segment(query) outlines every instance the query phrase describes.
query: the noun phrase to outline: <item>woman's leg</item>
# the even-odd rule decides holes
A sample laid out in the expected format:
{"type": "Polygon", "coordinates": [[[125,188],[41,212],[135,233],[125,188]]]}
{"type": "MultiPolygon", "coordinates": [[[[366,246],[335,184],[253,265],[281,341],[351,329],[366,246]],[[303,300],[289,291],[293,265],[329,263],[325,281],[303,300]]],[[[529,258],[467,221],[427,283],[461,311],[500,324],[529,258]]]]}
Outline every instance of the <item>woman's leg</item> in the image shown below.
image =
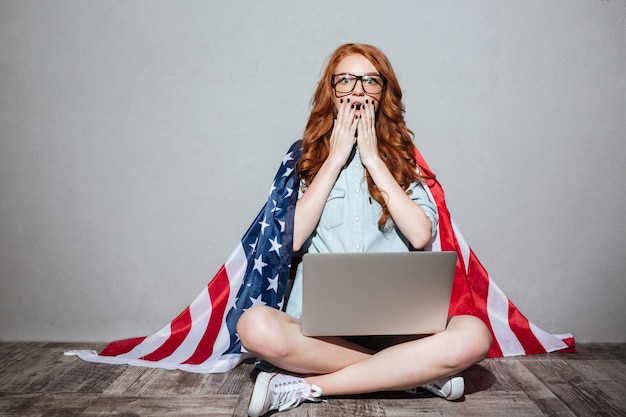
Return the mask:
{"type": "Polygon", "coordinates": [[[451,318],[445,331],[434,335],[392,346],[335,372],[305,378],[307,382],[320,387],[325,396],[366,393],[389,390],[403,390],[423,385],[433,380],[458,373],[483,359],[491,347],[491,335],[485,324],[478,318],[471,316],[457,316],[451,318]]]}
{"type": "Polygon", "coordinates": [[[278,367],[291,372],[308,375],[315,374],[328,374],[369,358],[373,352],[340,338],[317,338],[307,337],[302,334],[299,320],[271,307],[257,306],[249,309],[243,314],[237,325],[237,330],[243,346],[246,350],[258,358],[269,362],[278,367]]]}
{"type": "Polygon", "coordinates": [[[299,321],[284,313],[269,307],[252,307],[242,315],[237,328],[244,347],[252,354],[285,370],[311,376],[306,377],[307,382],[320,387],[325,396],[365,393],[388,390],[401,390],[417,387],[439,378],[458,373],[483,359],[491,348],[491,335],[485,324],[478,318],[471,316],[451,317],[445,331],[434,335],[392,346],[377,353],[372,352],[339,338],[312,338],[302,335],[299,321]]]}

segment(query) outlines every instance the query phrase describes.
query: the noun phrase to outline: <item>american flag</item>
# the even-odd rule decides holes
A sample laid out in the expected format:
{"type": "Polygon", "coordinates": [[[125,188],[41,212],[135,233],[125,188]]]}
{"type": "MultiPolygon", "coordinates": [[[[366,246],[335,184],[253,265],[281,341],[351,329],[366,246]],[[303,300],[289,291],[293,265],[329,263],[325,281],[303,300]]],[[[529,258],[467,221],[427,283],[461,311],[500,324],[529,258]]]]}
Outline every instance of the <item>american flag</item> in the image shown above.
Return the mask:
{"type": "MultiPolygon", "coordinates": [[[[300,183],[294,168],[300,154],[301,141],[296,141],[283,158],[270,190],[268,200],[233,252],[207,286],[186,309],[160,331],[148,336],[111,342],[100,354],[92,351],[76,351],[77,355],[87,361],[114,364],[124,364],[207,373],[226,372],[250,356],[242,347],[236,332],[237,320],[246,309],[255,305],[268,305],[282,310],[292,262],[293,217],[300,183]]],[[[489,357],[543,353],[574,349],[574,339],[571,334],[553,335],[535,326],[525,318],[494,282],[466,242],[450,217],[442,188],[436,179],[425,181],[427,192],[438,207],[439,221],[438,232],[428,250],[457,251],[458,258],[449,315],[471,314],[481,318],[491,330],[494,341],[489,357]]],[[[417,149],[414,150],[421,173],[433,177],[430,169],[417,149]]]]}

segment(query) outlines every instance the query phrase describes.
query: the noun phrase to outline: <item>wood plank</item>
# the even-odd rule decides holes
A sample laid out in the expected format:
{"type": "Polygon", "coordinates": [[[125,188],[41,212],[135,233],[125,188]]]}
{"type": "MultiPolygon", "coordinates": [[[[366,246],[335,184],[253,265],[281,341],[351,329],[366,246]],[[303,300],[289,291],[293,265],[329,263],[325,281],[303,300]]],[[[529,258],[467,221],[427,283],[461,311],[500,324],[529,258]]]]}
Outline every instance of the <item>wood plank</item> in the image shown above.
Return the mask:
{"type": "Polygon", "coordinates": [[[96,363],[85,362],[75,357],[71,357],[71,361],[66,368],[59,372],[50,379],[47,384],[40,389],[41,392],[50,393],[72,392],[77,393],[103,393],[125,370],[123,366],[119,366],[96,363]]]}
{"type": "Polygon", "coordinates": [[[607,360],[576,360],[568,361],[560,359],[555,359],[550,361],[527,361],[523,364],[540,379],[546,383],[554,393],[558,397],[579,415],[597,416],[601,415],[612,416],[626,416],[626,364],[620,360],[615,359],[607,360]]]}
{"type": "Polygon", "coordinates": [[[519,361],[511,359],[504,359],[492,361],[492,366],[493,372],[497,375],[497,379],[502,379],[506,374],[510,385],[504,390],[509,391],[522,390],[526,395],[542,412],[545,416],[575,416],[576,414],[564,403],[534,374],[519,361]],[[497,371],[493,365],[500,365],[497,371]]]}
{"type": "Polygon", "coordinates": [[[60,394],[18,394],[16,395],[4,395],[0,396],[0,417],[27,417],[60,416],[68,417],[77,416],[82,416],[82,412],[89,406],[91,402],[97,399],[99,395],[91,394],[72,395],[60,394]]]}
{"type": "Polygon", "coordinates": [[[227,395],[146,395],[142,396],[101,396],[92,401],[81,413],[81,417],[139,416],[162,417],[180,416],[191,417],[197,416],[224,417],[232,417],[234,408],[239,400],[239,396],[227,395]]]}
{"type": "Polygon", "coordinates": [[[0,371],[0,392],[16,392],[20,393],[37,392],[41,390],[53,378],[59,373],[67,369],[72,360],[63,356],[62,350],[47,349],[43,348],[43,344],[37,343],[31,343],[27,344],[19,344],[16,348],[14,355],[8,355],[2,358],[2,371],[0,371]]]}

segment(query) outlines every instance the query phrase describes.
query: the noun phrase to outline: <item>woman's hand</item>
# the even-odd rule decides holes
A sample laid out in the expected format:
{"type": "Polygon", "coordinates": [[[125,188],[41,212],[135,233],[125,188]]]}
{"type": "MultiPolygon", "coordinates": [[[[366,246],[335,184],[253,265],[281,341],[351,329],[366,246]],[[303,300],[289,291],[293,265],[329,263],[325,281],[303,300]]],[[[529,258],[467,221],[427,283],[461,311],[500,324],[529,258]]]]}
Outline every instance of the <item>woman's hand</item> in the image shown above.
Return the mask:
{"type": "Polygon", "coordinates": [[[357,142],[359,149],[360,158],[364,166],[368,168],[373,164],[381,161],[378,150],[375,123],[375,104],[373,98],[368,98],[361,108],[361,114],[358,120],[358,133],[357,142]]]}
{"type": "Polygon", "coordinates": [[[336,120],[335,120],[329,143],[330,146],[328,158],[336,162],[339,166],[343,166],[347,162],[356,141],[355,135],[359,120],[355,118],[355,109],[348,99],[341,99],[336,120]]]}

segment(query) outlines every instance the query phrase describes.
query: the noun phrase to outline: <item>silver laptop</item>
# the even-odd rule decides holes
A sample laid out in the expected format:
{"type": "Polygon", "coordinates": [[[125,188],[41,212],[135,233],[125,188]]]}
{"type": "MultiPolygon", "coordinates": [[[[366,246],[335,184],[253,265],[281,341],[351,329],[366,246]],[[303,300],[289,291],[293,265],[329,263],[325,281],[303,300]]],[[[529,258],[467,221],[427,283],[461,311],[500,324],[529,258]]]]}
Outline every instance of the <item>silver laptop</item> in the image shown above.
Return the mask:
{"type": "Polygon", "coordinates": [[[400,253],[382,253],[304,254],[303,259],[303,292],[301,325],[303,334],[310,336],[402,335],[432,334],[445,330],[457,257],[456,252],[404,252],[400,253]]]}

